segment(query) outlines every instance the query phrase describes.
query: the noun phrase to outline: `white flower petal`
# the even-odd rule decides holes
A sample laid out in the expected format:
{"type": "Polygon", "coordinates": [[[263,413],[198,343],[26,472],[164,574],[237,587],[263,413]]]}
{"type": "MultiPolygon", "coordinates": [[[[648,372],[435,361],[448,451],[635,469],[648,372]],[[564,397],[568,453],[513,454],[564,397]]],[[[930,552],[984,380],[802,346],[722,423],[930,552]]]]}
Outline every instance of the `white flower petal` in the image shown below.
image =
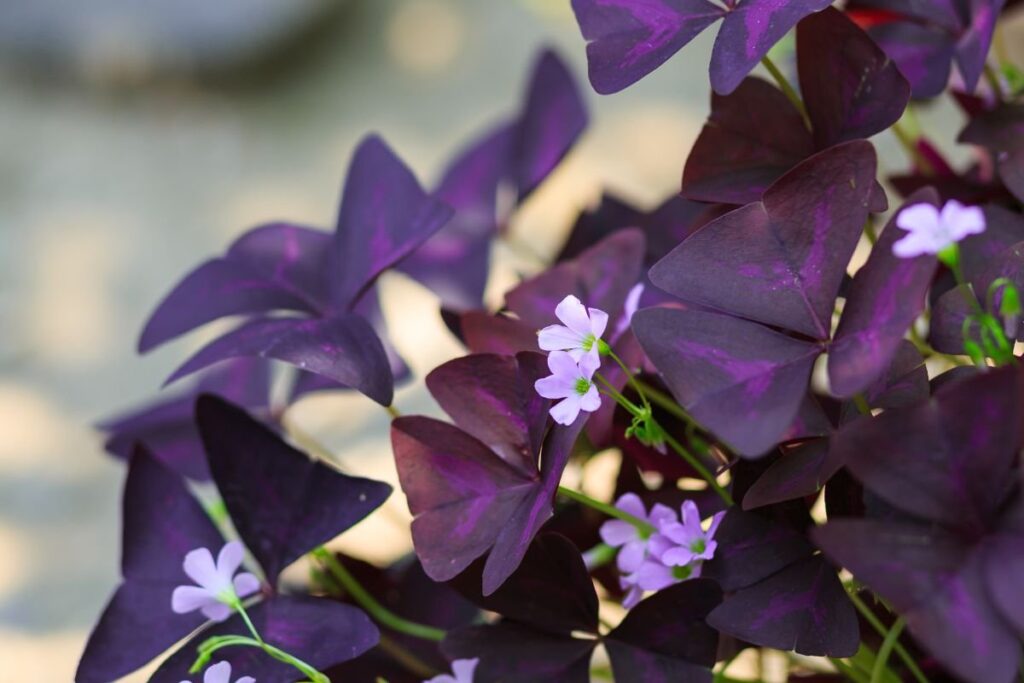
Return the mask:
{"type": "Polygon", "coordinates": [[[210,594],[207,590],[197,586],[177,586],[172,593],[171,607],[174,612],[180,614],[188,613],[203,608],[203,607],[217,602],[216,598],[210,594]]]}
{"type": "Polygon", "coordinates": [[[941,218],[950,237],[955,241],[959,241],[969,235],[983,233],[986,227],[986,222],[984,214],[980,208],[975,206],[967,207],[955,200],[949,200],[942,209],[941,218]]]}
{"type": "Polygon", "coordinates": [[[684,566],[691,563],[696,557],[692,551],[685,547],[678,546],[663,553],[660,559],[664,564],[672,566],[684,566]]]}
{"type": "Polygon", "coordinates": [[[602,310],[594,308],[589,308],[588,311],[590,319],[590,331],[596,338],[600,338],[607,328],[609,317],[608,313],[602,310]]]}
{"type": "Polygon", "coordinates": [[[615,502],[614,506],[623,511],[640,519],[647,520],[647,511],[642,501],[639,496],[633,493],[626,493],[619,497],[615,502]]]}
{"type": "Polygon", "coordinates": [[[563,378],[575,380],[580,374],[577,363],[569,353],[562,351],[553,351],[548,356],[548,366],[553,375],[563,378]]]}
{"type": "Polygon", "coordinates": [[[574,393],[553,406],[549,411],[552,418],[559,424],[567,426],[574,423],[578,416],[580,411],[580,397],[574,393]]]}
{"type": "Polygon", "coordinates": [[[541,397],[551,399],[559,399],[571,396],[576,395],[575,384],[575,380],[569,379],[555,375],[551,375],[537,380],[534,385],[535,390],[541,397]]]}
{"type": "Polygon", "coordinates": [[[921,203],[904,208],[896,218],[896,226],[911,233],[923,232],[934,233],[940,229],[940,215],[938,209],[929,203],[921,203]]]}
{"type": "Polygon", "coordinates": [[[598,390],[596,386],[592,384],[589,389],[584,395],[580,397],[579,405],[581,410],[588,412],[593,412],[599,409],[601,405],[601,398],[598,390]]]}
{"type": "Polygon", "coordinates": [[[583,339],[581,335],[562,325],[551,325],[540,330],[538,334],[538,345],[541,350],[549,351],[568,350],[581,348],[583,339]]]}
{"type": "Polygon", "coordinates": [[[616,558],[619,571],[625,573],[630,573],[636,571],[641,565],[645,559],[647,554],[646,544],[640,540],[634,540],[623,545],[616,558]]]}
{"type": "Polygon", "coordinates": [[[232,614],[233,610],[228,606],[218,601],[215,601],[201,608],[201,612],[209,619],[216,622],[221,622],[227,619],[232,614]]]}
{"type": "Polygon", "coordinates": [[[636,527],[628,522],[616,519],[611,519],[603,523],[599,529],[599,534],[603,542],[613,547],[617,547],[639,538],[636,527]]]}
{"type": "Polygon", "coordinates": [[[892,244],[892,251],[894,255],[900,258],[912,258],[926,254],[936,254],[939,250],[934,247],[932,239],[928,236],[921,233],[910,233],[892,244]]]}
{"type": "Polygon", "coordinates": [[[231,541],[224,546],[218,554],[217,563],[217,571],[221,579],[230,583],[232,577],[241,565],[244,558],[244,547],[242,543],[238,541],[231,541]]]}
{"type": "Polygon", "coordinates": [[[186,554],[183,564],[184,572],[197,584],[213,593],[219,592],[223,587],[219,574],[211,552],[205,548],[197,548],[186,554]]]}
{"type": "Polygon", "coordinates": [[[238,679],[237,679],[236,683],[257,683],[254,677],[248,676],[244,676],[238,679]]]}
{"type": "Polygon", "coordinates": [[[649,519],[652,524],[659,529],[669,524],[673,524],[678,523],[678,518],[674,510],[660,503],[656,503],[652,508],[649,519]]]}
{"type": "Polygon", "coordinates": [[[244,598],[257,592],[260,590],[260,580],[254,575],[247,572],[242,572],[235,576],[233,580],[233,584],[235,593],[239,598],[244,598]]]}
{"type": "Polygon", "coordinates": [[[601,360],[595,345],[595,347],[592,351],[586,354],[580,359],[577,367],[576,376],[581,376],[590,381],[601,364],[601,360]]]}
{"type": "Polygon", "coordinates": [[[227,662],[221,662],[208,668],[204,675],[204,683],[230,683],[231,669],[231,665],[227,662]]]}
{"type": "Polygon", "coordinates": [[[455,660],[452,663],[452,670],[458,683],[473,683],[474,672],[479,662],[479,658],[455,660]]]}
{"type": "Polygon", "coordinates": [[[678,581],[675,577],[671,568],[652,560],[642,564],[640,568],[635,572],[636,584],[645,590],[656,591],[674,584],[678,581]]]}
{"type": "Polygon", "coordinates": [[[440,674],[424,682],[425,683],[460,683],[455,677],[449,674],[440,674]]]}
{"type": "Polygon", "coordinates": [[[590,322],[586,309],[578,298],[572,295],[568,295],[556,306],[555,313],[556,317],[572,330],[582,335],[591,333],[590,322]]]}

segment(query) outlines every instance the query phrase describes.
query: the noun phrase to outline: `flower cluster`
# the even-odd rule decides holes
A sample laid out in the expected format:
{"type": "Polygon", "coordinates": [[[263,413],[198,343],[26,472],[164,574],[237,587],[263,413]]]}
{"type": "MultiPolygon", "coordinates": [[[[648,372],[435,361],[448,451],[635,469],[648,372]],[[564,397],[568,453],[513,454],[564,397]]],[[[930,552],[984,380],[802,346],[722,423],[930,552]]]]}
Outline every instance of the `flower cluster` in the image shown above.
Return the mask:
{"type": "Polygon", "coordinates": [[[703,562],[712,558],[717,547],[714,535],[724,513],[718,513],[710,518],[706,528],[702,524],[699,511],[695,503],[689,500],[684,502],[678,515],[671,508],[656,502],[648,514],[641,499],[634,493],[622,495],[615,503],[615,507],[640,522],[614,519],[605,522],[600,529],[600,536],[605,543],[618,549],[617,565],[621,574],[620,583],[626,593],[622,605],[628,608],[637,605],[646,591],[658,591],[681,581],[700,577],[703,562]]]}
{"type": "Polygon", "coordinates": [[[601,339],[610,319],[607,313],[595,308],[586,308],[576,296],[568,295],[555,307],[555,315],[564,324],[545,327],[538,334],[538,344],[542,350],[549,351],[548,366],[552,374],[537,381],[535,385],[536,391],[544,398],[561,400],[551,408],[550,414],[557,423],[570,426],[578,417],[581,411],[593,412],[599,409],[602,402],[593,377],[601,364],[601,348],[607,352],[607,343],[601,339]]]}

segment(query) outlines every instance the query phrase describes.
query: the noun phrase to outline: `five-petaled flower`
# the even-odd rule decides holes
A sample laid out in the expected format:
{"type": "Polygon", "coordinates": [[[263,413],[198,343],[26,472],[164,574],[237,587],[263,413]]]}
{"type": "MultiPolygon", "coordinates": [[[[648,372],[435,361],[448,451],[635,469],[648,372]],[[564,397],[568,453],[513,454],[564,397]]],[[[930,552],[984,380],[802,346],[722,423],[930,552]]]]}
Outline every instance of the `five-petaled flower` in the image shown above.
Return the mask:
{"type": "Polygon", "coordinates": [[[452,661],[452,674],[441,674],[423,682],[426,683],[473,683],[474,673],[475,669],[479,662],[479,658],[472,659],[461,659],[452,661]]]}
{"type": "Polygon", "coordinates": [[[235,575],[243,560],[244,548],[240,542],[233,541],[226,544],[219,553],[216,562],[207,548],[199,548],[188,552],[183,563],[184,572],[198,585],[184,585],[176,587],[172,595],[172,608],[175,613],[184,614],[198,609],[208,618],[214,621],[223,621],[229,617],[239,600],[258,591],[261,583],[253,574],[245,572],[235,575]]]}
{"type": "Polygon", "coordinates": [[[902,210],[896,220],[896,225],[909,233],[893,244],[893,253],[900,258],[910,258],[925,254],[938,254],[944,249],[962,240],[970,235],[982,233],[986,227],[985,216],[979,207],[972,206],[968,207],[955,200],[948,200],[941,210],[928,203],[915,204],[902,210]]]}
{"type": "Polygon", "coordinates": [[[542,397],[552,399],[563,399],[550,408],[550,413],[555,422],[564,425],[572,425],[581,411],[592,412],[597,410],[601,404],[600,395],[593,381],[594,374],[600,364],[600,356],[588,354],[583,356],[577,364],[570,353],[563,351],[552,351],[548,357],[548,365],[552,374],[535,382],[535,389],[542,397]]]}
{"type": "MultiPolygon", "coordinates": [[[[203,683],[230,683],[232,667],[229,662],[223,661],[209,667],[204,674],[203,683]]],[[[255,678],[248,676],[243,676],[234,683],[255,683],[255,678]]],[[[183,681],[180,683],[191,683],[188,681],[183,681]]]]}
{"type": "Polygon", "coordinates": [[[700,577],[703,562],[712,558],[718,544],[712,539],[724,512],[714,515],[706,531],[702,526],[699,511],[693,500],[684,502],[681,509],[682,521],[671,508],[656,503],[648,514],[640,498],[634,494],[625,494],[616,501],[615,506],[635,518],[651,525],[653,531],[645,532],[629,521],[616,519],[605,521],[600,530],[601,539],[610,546],[620,548],[616,559],[620,577],[620,585],[627,592],[621,604],[628,609],[636,605],[647,591],[657,591],[684,580],[700,577]]]}
{"type": "Polygon", "coordinates": [[[590,356],[599,364],[599,356],[604,344],[600,338],[607,326],[609,318],[607,313],[599,309],[585,307],[577,297],[569,294],[555,307],[555,315],[565,325],[551,325],[540,330],[538,334],[538,344],[541,349],[547,351],[563,351],[568,353],[575,362],[581,362],[584,357],[590,356]]]}

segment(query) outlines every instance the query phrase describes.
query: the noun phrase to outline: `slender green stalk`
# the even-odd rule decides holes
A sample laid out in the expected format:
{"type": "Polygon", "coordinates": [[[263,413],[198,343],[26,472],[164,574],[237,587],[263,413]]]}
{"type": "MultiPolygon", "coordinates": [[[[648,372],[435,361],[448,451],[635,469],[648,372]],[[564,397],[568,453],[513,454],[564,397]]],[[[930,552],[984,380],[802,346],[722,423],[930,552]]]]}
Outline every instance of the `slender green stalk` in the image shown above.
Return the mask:
{"type": "Polygon", "coordinates": [[[871,408],[866,398],[863,393],[858,392],[852,397],[856,407],[861,414],[867,416],[871,416],[871,408]]]}
{"type": "Polygon", "coordinates": [[[632,415],[636,416],[643,412],[641,408],[637,406],[630,401],[609,382],[604,376],[599,373],[595,373],[594,377],[602,384],[604,385],[605,393],[618,403],[627,409],[632,415]]]}
{"type": "Polygon", "coordinates": [[[613,350],[609,349],[608,354],[619,366],[626,376],[629,383],[638,394],[645,407],[650,408],[650,404],[646,395],[642,387],[636,379],[632,371],[613,350]]]}
{"type": "MultiPolygon", "coordinates": [[[[887,633],[886,627],[865,602],[857,594],[855,590],[849,592],[849,598],[861,615],[878,634],[884,638],[887,633]]],[[[918,683],[931,683],[906,649],[897,640],[894,646],[895,652],[910,673],[918,683]]]]}
{"type": "Polygon", "coordinates": [[[984,75],[990,87],[997,102],[1001,102],[1005,99],[1005,95],[1003,91],[999,76],[995,69],[994,70],[987,61],[984,65],[984,75]]]}
{"type": "Polygon", "coordinates": [[[378,646],[384,652],[406,669],[419,678],[426,679],[436,676],[439,672],[434,669],[428,664],[385,634],[381,634],[378,646]]]}
{"type": "Polygon", "coordinates": [[[232,606],[239,614],[241,616],[247,627],[252,634],[255,640],[262,644],[264,641],[256,629],[241,601],[236,598],[232,606]]]}
{"type": "Polygon", "coordinates": [[[385,409],[393,420],[401,416],[400,411],[392,404],[385,406],[385,409]]]}
{"type": "Polygon", "coordinates": [[[793,87],[785,76],[769,57],[766,55],[761,59],[761,63],[773,78],[781,90],[790,101],[800,114],[808,130],[811,130],[811,123],[805,105],[793,87]]]}
{"type": "Polygon", "coordinates": [[[844,676],[855,683],[870,683],[867,675],[849,665],[840,659],[829,657],[828,659],[839,672],[844,676]]]}
{"type": "Polygon", "coordinates": [[[645,393],[653,403],[675,417],[688,423],[695,424],[693,418],[669,395],[661,391],[640,379],[636,379],[636,383],[643,388],[645,393]]]}
{"type": "Polygon", "coordinates": [[[884,675],[887,670],[886,664],[891,653],[906,623],[905,617],[900,616],[893,624],[884,639],[879,649],[871,674],[870,683],[881,683],[884,675]]]}
{"type": "Polygon", "coordinates": [[[643,534],[649,535],[655,532],[655,527],[649,523],[622,510],[592,498],[581,492],[559,485],[557,493],[599,511],[607,515],[627,522],[633,525],[643,534]]]}
{"type": "Polygon", "coordinates": [[[199,650],[199,656],[188,672],[195,673],[201,670],[212,657],[213,653],[221,648],[233,646],[247,646],[261,649],[270,656],[297,669],[315,683],[330,683],[329,679],[315,668],[302,660],[278,648],[263,641],[243,636],[227,636],[229,637],[213,638],[203,643],[199,650]]]}
{"type": "Polygon", "coordinates": [[[877,243],[878,238],[872,218],[869,216],[865,222],[864,230],[863,231],[868,240],[870,245],[873,246],[877,243]]]}
{"type": "Polygon", "coordinates": [[[607,564],[613,560],[618,552],[617,549],[604,543],[599,543],[582,554],[586,567],[591,571],[607,564]]]}
{"type": "Polygon", "coordinates": [[[734,501],[731,495],[725,488],[720,485],[715,477],[699,459],[695,455],[691,453],[677,440],[669,432],[664,432],[664,436],[666,443],[692,467],[700,476],[706,480],[711,487],[725,503],[729,507],[734,506],[734,501]]]}
{"type": "Polygon", "coordinates": [[[928,159],[924,157],[917,145],[916,141],[903,127],[900,121],[896,121],[890,128],[894,135],[914,164],[924,175],[935,175],[935,168],[928,159]]]}
{"type": "Polygon", "coordinates": [[[396,615],[379,603],[355,578],[333,554],[321,546],[313,551],[312,555],[325,566],[330,573],[363,609],[367,611],[375,620],[393,630],[419,638],[438,642],[444,639],[446,631],[431,626],[410,621],[396,615]]]}

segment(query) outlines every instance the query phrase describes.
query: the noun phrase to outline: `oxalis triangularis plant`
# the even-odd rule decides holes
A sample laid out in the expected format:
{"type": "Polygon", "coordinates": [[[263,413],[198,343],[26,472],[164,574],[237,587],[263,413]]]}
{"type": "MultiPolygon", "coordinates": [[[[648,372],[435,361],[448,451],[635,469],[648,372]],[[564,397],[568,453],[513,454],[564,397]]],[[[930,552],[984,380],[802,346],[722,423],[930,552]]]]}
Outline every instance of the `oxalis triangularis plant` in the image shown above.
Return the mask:
{"type": "Polygon", "coordinates": [[[189,389],[102,425],[110,452],[125,459],[122,581],[91,634],[76,675],[79,683],[113,682],[159,657],[154,683],[587,681],[776,682],[733,664],[745,650],[788,652],[789,677],[801,681],[1009,683],[1020,676],[1024,610],[1024,500],[1020,459],[1024,428],[1024,368],[1018,357],[1024,280],[1024,74],[1004,55],[1003,0],[857,0],[837,9],[824,0],[573,0],[595,90],[610,94],[640,80],[705,30],[718,30],[710,60],[711,114],[682,167],[682,189],[656,208],[638,208],[610,194],[581,215],[556,256],[505,294],[500,311],[483,305],[492,243],[509,238],[516,212],[573,147],[589,120],[582,93],[564,63],[550,51],[536,60],[520,108],[473,141],[426,188],[378,136],[365,137],[352,158],[333,232],[285,222],[257,226],[184,277],[159,304],[142,331],[138,349],[145,352],[217,318],[240,316],[240,323],[186,360],[168,381],[198,375],[189,389]],[[355,390],[389,410],[395,465],[411,512],[414,555],[383,568],[327,550],[324,545],[374,512],[392,492],[388,485],[339,471],[320,457],[310,437],[288,430],[287,407],[302,395],[355,390]],[[438,294],[445,322],[467,352],[428,373],[425,384],[450,420],[400,415],[392,389],[411,375],[389,343],[374,282],[388,269],[403,272],[438,294]],[[968,119],[956,142],[971,146],[976,162],[965,170],[952,166],[912,112],[948,92],[968,119]],[[602,501],[561,483],[564,470],[611,448],[621,456],[613,494],[602,501]],[[870,137],[887,130],[905,147],[909,170],[881,175],[870,137]],[[304,558],[311,568],[307,582],[280,581],[282,569],[304,558]],[[771,48],[792,32],[796,49],[771,48]],[[760,63],[771,80],[750,74],[760,63]]]}

